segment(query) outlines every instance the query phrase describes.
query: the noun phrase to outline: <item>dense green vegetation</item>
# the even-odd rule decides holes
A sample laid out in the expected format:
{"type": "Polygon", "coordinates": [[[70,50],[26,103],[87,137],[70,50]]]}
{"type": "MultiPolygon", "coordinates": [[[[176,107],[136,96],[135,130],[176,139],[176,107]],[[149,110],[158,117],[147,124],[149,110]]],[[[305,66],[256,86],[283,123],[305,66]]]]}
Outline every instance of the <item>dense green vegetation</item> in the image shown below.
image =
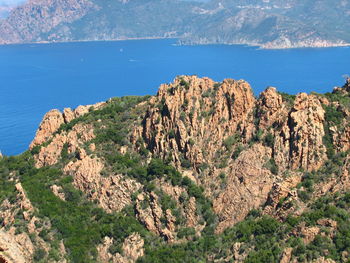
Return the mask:
{"type": "MultiPolygon", "coordinates": [[[[1,174],[2,178],[6,179],[11,171],[16,171],[33,205],[37,208],[37,216],[50,219],[55,233],[55,237],[63,239],[68,251],[69,259],[73,262],[96,262],[96,244],[100,243],[105,235],[113,237],[117,244],[113,249],[114,253],[120,251],[120,245],[126,236],[139,231],[145,240],[146,255],[137,262],[207,262],[209,258],[223,259],[230,255],[230,249],[235,242],[240,242],[245,244],[241,251],[248,254],[245,262],[278,262],[284,248],[291,246],[295,248],[293,252],[301,261],[305,260],[310,261],[321,256],[329,257],[339,262],[343,251],[350,251],[350,197],[349,193],[325,196],[317,200],[311,205],[309,210],[300,217],[290,217],[283,223],[279,222],[272,218],[260,215],[259,211],[252,211],[244,221],[218,235],[214,235],[211,231],[203,232],[202,237],[194,237],[192,229],[184,229],[178,233],[182,236],[193,236],[192,240],[185,243],[170,245],[166,244],[151,234],[135,219],[133,210],[130,206],[120,213],[108,214],[91,202],[86,200],[82,194],[71,186],[72,178],[63,176],[60,171],[54,168],[45,168],[39,169],[33,168],[30,154],[26,153],[17,157],[6,157],[0,160],[1,174]],[[321,232],[311,244],[305,245],[300,238],[288,235],[292,229],[302,222],[309,226],[317,225],[317,220],[329,217],[339,223],[333,238],[321,235],[323,230],[325,234],[329,230],[321,228],[321,232]],[[48,187],[53,184],[61,185],[68,201],[63,201],[54,195],[48,187]]],[[[126,165],[130,169],[127,174],[145,183],[145,188],[155,188],[145,182],[165,175],[171,184],[185,186],[191,196],[195,196],[201,205],[209,205],[203,211],[210,210],[210,204],[204,197],[201,190],[187,178],[182,178],[174,168],[155,158],[141,173],[133,173],[133,169],[140,169],[130,157],[119,156],[118,163],[126,165]]],[[[322,173],[332,168],[326,164],[326,168],[318,173],[306,173],[301,185],[308,191],[312,191],[314,184],[322,180],[322,173]]],[[[14,195],[14,184],[0,184],[0,199],[8,198],[14,195]]],[[[172,200],[165,196],[161,202],[163,208],[175,208],[172,200]]],[[[35,252],[35,258],[39,262],[46,255],[41,249],[35,252]]],[[[53,257],[55,253],[51,253],[48,257],[53,257]]],[[[345,158],[344,153],[340,158],[345,158]]]]}
{"type": "Polygon", "coordinates": [[[278,221],[268,216],[260,216],[259,211],[252,211],[250,215],[244,220],[232,228],[226,230],[223,234],[215,236],[205,236],[189,243],[171,246],[163,246],[146,252],[146,256],[137,262],[208,262],[207,257],[213,255],[215,259],[224,259],[231,255],[230,249],[233,243],[240,242],[244,244],[241,248],[241,253],[247,253],[248,255],[245,261],[250,263],[279,262],[283,249],[287,247],[294,248],[293,254],[299,259],[299,262],[309,262],[322,256],[340,262],[344,251],[350,252],[350,213],[349,209],[350,205],[350,193],[337,196],[328,196],[318,199],[315,203],[310,206],[310,210],[299,217],[288,217],[284,223],[278,221]],[[335,220],[338,225],[333,238],[328,237],[329,231],[325,228],[321,228],[321,232],[310,244],[306,245],[302,242],[301,237],[296,237],[290,234],[293,228],[302,222],[306,222],[306,226],[312,226],[317,225],[317,220],[327,218],[335,220]]]}
{"type": "Polygon", "coordinates": [[[4,158],[0,159],[0,202],[7,198],[10,202],[13,202],[16,197],[15,190],[15,186],[14,182],[9,180],[11,178],[10,173],[12,171],[17,169],[21,172],[23,172],[22,164],[18,159],[14,157],[9,157],[11,158],[4,158]]]}
{"type": "MultiPolygon", "coordinates": [[[[69,259],[73,262],[96,262],[96,244],[99,244],[105,236],[113,237],[115,241],[119,244],[129,235],[134,232],[140,233],[143,237],[152,239],[152,235],[136,220],[132,212],[126,210],[120,213],[108,214],[91,202],[86,200],[80,191],[77,190],[71,185],[72,177],[63,176],[60,170],[53,168],[47,168],[37,169],[32,167],[30,157],[27,153],[18,157],[5,158],[0,162],[1,168],[5,165],[11,169],[18,171],[21,182],[31,201],[37,209],[39,218],[50,218],[52,226],[56,231],[56,238],[63,239],[69,255],[69,259]],[[63,187],[67,202],[63,201],[53,194],[49,187],[52,183],[63,187]]],[[[14,194],[14,187],[10,187],[2,184],[0,190],[0,199],[12,197],[8,193],[14,194]]],[[[42,258],[42,253],[38,252],[36,256],[42,258]]],[[[6,172],[2,172],[3,177],[6,172]]]]}

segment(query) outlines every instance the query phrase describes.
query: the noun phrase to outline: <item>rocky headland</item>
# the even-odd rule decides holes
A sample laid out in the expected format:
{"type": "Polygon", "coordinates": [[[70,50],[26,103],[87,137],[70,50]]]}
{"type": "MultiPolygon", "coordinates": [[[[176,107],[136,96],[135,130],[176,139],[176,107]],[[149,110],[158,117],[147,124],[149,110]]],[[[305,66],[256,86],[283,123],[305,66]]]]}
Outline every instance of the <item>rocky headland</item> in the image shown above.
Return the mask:
{"type": "Polygon", "coordinates": [[[248,82],[241,80],[226,79],[221,82],[195,76],[178,76],[172,83],[161,85],[156,96],[115,98],[93,105],[81,106],[76,109],[52,110],[46,114],[28,151],[17,157],[0,157],[0,171],[3,182],[0,186],[0,213],[2,219],[0,233],[0,262],[164,262],[165,258],[172,262],[253,262],[348,262],[350,249],[346,244],[350,217],[349,202],[350,97],[350,79],[341,87],[335,88],[332,93],[320,94],[315,93],[291,95],[278,92],[276,88],[270,86],[256,98],[248,82]]]}

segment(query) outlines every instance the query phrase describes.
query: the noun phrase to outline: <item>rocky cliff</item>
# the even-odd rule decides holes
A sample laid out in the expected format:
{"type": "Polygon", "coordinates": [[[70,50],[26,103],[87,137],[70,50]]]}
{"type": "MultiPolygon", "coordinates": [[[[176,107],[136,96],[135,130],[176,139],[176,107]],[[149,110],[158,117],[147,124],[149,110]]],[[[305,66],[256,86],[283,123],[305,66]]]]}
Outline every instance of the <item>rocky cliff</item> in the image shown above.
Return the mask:
{"type": "Polygon", "coordinates": [[[207,262],[325,262],[332,260],[343,263],[350,258],[346,239],[350,217],[348,192],[350,185],[348,151],[350,147],[349,130],[350,80],[342,87],[335,88],[332,93],[286,95],[270,86],[256,98],[248,82],[241,80],[226,79],[221,82],[195,76],[178,76],[173,83],[161,85],[156,96],[115,98],[103,103],[59,111],[53,110],[45,115],[28,152],[18,157],[0,157],[0,171],[4,184],[0,186],[2,227],[0,235],[9,244],[1,250],[0,256],[4,262],[49,262],[166,262],[194,262],[198,259],[207,262]]]}

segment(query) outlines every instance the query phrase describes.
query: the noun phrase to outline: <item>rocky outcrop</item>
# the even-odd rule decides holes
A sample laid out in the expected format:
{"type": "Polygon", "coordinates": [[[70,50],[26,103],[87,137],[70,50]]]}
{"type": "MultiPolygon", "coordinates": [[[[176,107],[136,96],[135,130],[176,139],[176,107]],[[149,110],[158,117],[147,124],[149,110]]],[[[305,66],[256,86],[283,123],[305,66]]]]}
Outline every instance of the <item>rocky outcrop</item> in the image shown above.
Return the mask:
{"type": "Polygon", "coordinates": [[[154,154],[164,156],[170,153],[173,160],[179,167],[181,164],[182,155],[191,162],[194,167],[197,167],[204,162],[209,163],[214,157],[216,150],[222,146],[222,142],[229,136],[236,132],[240,133],[244,141],[249,140],[252,134],[253,127],[252,122],[252,113],[255,102],[254,96],[249,84],[244,81],[236,81],[229,79],[225,80],[220,84],[214,82],[210,79],[206,78],[199,78],[195,76],[183,76],[175,79],[174,83],[162,85],[159,90],[157,96],[150,101],[151,106],[146,114],[141,132],[137,129],[132,140],[137,140],[138,136],[142,136],[148,147],[154,154]]]}
{"type": "Polygon", "coordinates": [[[332,135],[332,139],[334,147],[337,153],[338,152],[344,152],[349,150],[350,148],[350,127],[348,123],[347,122],[343,122],[343,127],[344,128],[340,129],[336,126],[333,126],[329,128],[330,132],[332,135]]]}
{"type": "Polygon", "coordinates": [[[80,155],[80,160],[68,163],[64,169],[65,173],[73,176],[74,184],[75,187],[85,193],[89,199],[97,201],[102,208],[108,212],[116,211],[120,211],[126,206],[131,204],[131,195],[141,187],[141,184],[134,180],[126,178],[121,175],[116,175],[102,176],[101,173],[104,167],[103,163],[100,159],[85,155],[80,155]]]}
{"type": "MultiPolygon", "coordinates": [[[[173,198],[177,203],[177,206],[182,209],[182,211],[187,221],[186,223],[187,227],[192,227],[200,231],[203,227],[202,226],[198,224],[199,218],[197,214],[197,209],[196,198],[194,197],[189,197],[188,201],[184,204],[180,201],[183,195],[184,196],[188,197],[188,194],[185,188],[178,186],[174,186],[172,185],[168,182],[164,180],[159,180],[156,184],[160,186],[161,190],[166,194],[173,198]]],[[[186,172],[185,174],[182,174],[185,176],[186,172]]],[[[175,230],[171,230],[172,232],[175,230]]]]}
{"type": "Polygon", "coordinates": [[[275,87],[268,87],[265,91],[261,93],[258,101],[257,102],[257,116],[259,123],[259,128],[264,130],[273,126],[278,126],[285,122],[288,116],[288,109],[287,105],[283,101],[282,97],[277,91],[275,87]]]}
{"type": "Polygon", "coordinates": [[[216,230],[219,234],[228,227],[244,219],[250,210],[257,208],[265,203],[274,181],[274,176],[269,169],[263,167],[270,158],[272,153],[271,149],[258,144],[252,147],[241,154],[235,162],[229,169],[226,187],[213,202],[213,209],[218,216],[220,221],[216,230]]]}
{"type": "Polygon", "coordinates": [[[271,131],[274,136],[274,158],[281,171],[289,168],[294,169],[302,168],[306,170],[316,170],[321,167],[326,159],[326,149],[323,143],[323,138],[325,134],[324,128],[325,114],[322,104],[328,103],[327,99],[313,95],[308,95],[302,92],[296,96],[292,106],[287,105],[291,102],[283,101],[281,94],[280,96],[274,88],[269,88],[261,94],[257,106],[257,110],[259,122],[259,127],[262,131],[267,128],[273,128],[271,131]]]}
{"type": "Polygon", "coordinates": [[[333,93],[340,93],[344,95],[349,93],[350,91],[350,77],[346,77],[346,81],[344,85],[341,87],[336,87],[333,89],[333,93]]]}
{"type": "Polygon", "coordinates": [[[54,195],[61,199],[63,201],[65,201],[65,195],[63,191],[62,187],[56,185],[52,185],[51,187],[50,185],[50,188],[54,195]]]}
{"type": "Polygon", "coordinates": [[[350,173],[349,175],[350,167],[350,156],[347,156],[344,161],[343,165],[337,174],[331,174],[330,178],[327,180],[316,185],[314,190],[313,193],[314,198],[318,198],[325,195],[329,193],[344,192],[346,192],[350,190],[350,173]]]}
{"type": "MultiPolygon", "coordinates": [[[[326,106],[330,106],[337,111],[344,117],[340,120],[341,124],[331,123],[329,129],[330,134],[332,139],[333,146],[336,152],[344,152],[350,150],[350,129],[349,122],[350,112],[347,106],[343,104],[338,101],[334,101],[326,106]]],[[[345,101],[348,96],[349,98],[350,90],[350,78],[347,78],[346,83],[341,87],[335,87],[332,93],[333,94],[339,97],[343,97],[345,101]]]]}
{"type": "Polygon", "coordinates": [[[49,139],[50,139],[53,134],[53,133],[57,131],[61,125],[65,123],[64,120],[63,116],[60,111],[54,109],[45,114],[44,118],[40,124],[35,137],[30,146],[31,150],[34,146],[39,145],[45,142],[49,139]]]}
{"type": "Polygon", "coordinates": [[[69,108],[64,109],[63,113],[56,109],[52,110],[45,114],[42,121],[39,126],[34,139],[30,145],[30,149],[33,149],[34,146],[40,145],[45,142],[52,138],[55,132],[60,128],[62,124],[66,124],[70,122],[74,119],[84,115],[90,111],[88,110],[95,110],[99,109],[105,105],[102,101],[101,103],[97,103],[93,105],[80,106],[73,110],[69,108]]]}
{"type": "Polygon", "coordinates": [[[248,255],[249,250],[248,248],[248,251],[241,250],[243,243],[238,242],[233,244],[232,249],[234,262],[241,263],[243,263],[248,255]]]}
{"type": "MultiPolygon", "coordinates": [[[[45,166],[56,164],[60,159],[64,149],[68,155],[81,152],[83,150],[84,144],[90,141],[95,137],[92,125],[78,124],[75,125],[69,130],[56,133],[61,126],[68,123],[74,119],[84,115],[93,109],[97,110],[105,105],[105,103],[98,103],[94,105],[80,106],[73,111],[68,108],[64,109],[64,113],[62,113],[57,110],[52,110],[45,115],[39,127],[35,137],[30,146],[31,149],[40,145],[39,152],[34,156],[35,162],[35,166],[38,168],[45,166]],[[46,145],[42,145],[45,141],[46,145]]],[[[90,148],[90,150],[94,150],[94,144],[90,148]]]]}
{"type": "Polygon", "coordinates": [[[198,219],[196,201],[195,197],[190,197],[190,198],[187,205],[185,209],[185,214],[187,221],[187,226],[190,227],[198,228],[198,219]]]}
{"type": "Polygon", "coordinates": [[[158,196],[153,192],[146,196],[143,194],[138,194],[137,201],[135,207],[137,217],[145,226],[148,230],[152,232],[165,238],[169,242],[173,242],[175,238],[174,234],[175,228],[174,224],[175,220],[170,210],[163,211],[159,204],[158,200],[158,196]],[[161,218],[165,218],[167,223],[166,226],[163,226],[161,218]],[[142,205],[144,204],[148,205],[145,207],[142,205]]]}
{"type": "Polygon", "coordinates": [[[308,227],[306,226],[305,222],[304,222],[299,225],[298,225],[296,229],[293,230],[293,235],[301,237],[304,243],[305,244],[307,245],[311,243],[320,232],[320,228],[318,226],[314,226],[308,227]]]}
{"type": "Polygon", "coordinates": [[[105,237],[104,242],[97,247],[98,252],[99,262],[104,263],[111,263],[109,262],[118,263],[135,263],[138,259],[144,255],[144,241],[138,233],[134,233],[127,237],[124,241],[122,247],[122,254],[117,253],[113,255],[109,252],[109,249],[113,243],[113,238],[105,237]]]}
{"type": "MultiPolygon", "coordinates": [[[[248,83],[242,80],[238,81],[227,79],[220,84],[208,78],[199,78],[195,76],[178,76],[173,83],[162,85],[155,97],[142,104],[147,110],[144,116],[128,126],[129,132],[125,138],[131,140],[123,145],[111,144],[116,150],[92,143],[95,136],[93,127],[106,128],[110,123],[101,118],[96,126],[82,122],[78,122],[58,131],[60,127],[89,112],[93,107],[82,106],[75,110],[65,109],[63,113],[52,111],[45,116],[33,145],[40,145],[34,157],[37,168],[59,163],[65,174],[72,176],[74,186],[108,212],[121,211],[125,206],[133,205],[137,219],[150,231],[162,237],[169,243],[184,242],[193,235],[181,239],[178,230],[188,227],[198,238],[209,221],[201,210],[204,198],[208,199],[216,216],[215,221],[216,233],[220,233],[244,219],[252,209],[261,209],[263,215],[269,215],[283,222],[289,215],[298,216],[309,207],[296,189],[302,183],[304,171],[317,171],[328,160],[324,141],[329,122],[325,116],[329,106],[335,106],[335,102],[319,95],[301,93],[295,96],[288,96],[278,93],[274,87],[267,88],[256,100],[248,83]],[[160,158],[174,165],[183,177],[187,177],[201,189],[194,187],[184,180],[171,178],[158,174],[151,183],[158,191],[150,191],[140,183],[128,176],[133,175],[133,164],[128,164],[128,153],[147,168],[152,158],[160,158]],[[124,165],[122,174],[113,174],[114,163],[104,162],[110,153],[126,156],[119,164],[124,165]],[[174,210],[164,208],[163,194],[175,200],[178,209],[174,210]]],[[[309,200],[315,200],[326,193],[343,192],[350,189],[349,158],[342,155],[343,167],[331,173],[314,187],[309,200]]],[[[122,253],[112,255],[108,250],[115,242],[108,236],[98,248],[101,262],[135,262],[143,252],[139,238],[133,237],[125,241],[131,248],[125,246],[122,253]],[[130,244],[139,243],[138,249],[130,244]]],[[[335,235],[338,224],[327,219],[317,221],[318,225],[309,227],[304,222],[297,226],[291,234],[302,239],[307,246],[326,228],[330,237],[335,235]]],[[[248,251],[254,246],[241,248],[241,243],[235,243],[227,260],[245,261],[248,251]]],[[[63,201],[68,201],[59,186],[51,185],[52,192],[63,201]]],[[[284,251],[280,262],[291,262],[293,253],[290,249],[284,251]]],[[[331,128],[332,134],[341,133],[346,137],[346,129],[331,128]]],[[[348,114],[339,104],[336,109],[348,114]]],[[[10,221],[12,217],[6,216],[5,220],[10,221]]],[[[340,141],[338,136],[333,141],[340,141]]],[[[344,87],[343,92],[349,92],[344,87]]]]}
{"type": "Polygon", "coordinates": [[[296,97],[288,118],[286,122],[282,126],[281,130],[276,132],[275,135],[276,136],[274,149],[275,153],[274,156],[278,167],[295,169],[302,168],[306,170],[315,170],[321,167],[327,157],[326,154],[326,149],[323,143],[323,138],[325,134],[324,129],[324,110],[319,99],[313,95],[308,95],[304,93],[300,93],[296,97]]]}
{"type": "Polygon", "coordinates": [[[0,217],[2,220],[2,224],[0,228],[0,261],[5,260],[4,262],[14,263],[21,262],[31,262],[31,259],[34,252],[34,247],[31,241],[26,233],[16,234],[16,227],[14,227],[15,220],[20,214],[25,221],[29,222],[33,215],[34,209],[23,188],[21,184],[19,182],[15,185],[17,194],[15,203],[10,203],[6,198],[0,206],[0,217]]]}
{"type": "Polygon", "coordinates": [[[278,181],[274,183],[264,208],[264,213],[275,217],[282,220],[292,213],[296,213],[300,214],[303,210],[296,211],[297,207],[296,205],[292,205],[292,202],[297,205],[299,202],[298,197],[296,189],[297,185],[301,182],[302,177],[302,173],[294,173],[289,175],[287,178],[282,178],[278,179],[278,181]]]}
{"type": "Polygon", "coordinates": [[[13,236],[9,234],[8,234],[2,230],[0,230],[0,262],[7,263],[25,263],[30,262],[25,257],[22,252],[21,246],[17,243],[13,236]]]}
{"type": "Polygon", "coordinates": [[[122,248],[123,252],[123,256],[131,262],[136,262],[136,260],[144,255],[144,251],[143,246],[144,246],[144,242],[139,233],[134,233],[124,240],[122,248]]]}
{"type": "Polygon", "coordinates": [[[22,213],[24,219],[28,220],[29,218],[30,220],[30,216],[34,211],[34,210],[33,206],[27,196],[20,182],[15,185],[16,189],[16,202],[14,203],[9,202],[9,200],[5,199],[2,203],[0,207],[0,218],[2,218],[2,226],[6,226],[11,225],[15,222],[15,218],[17,214],[18,213],[22,213]]]}
{"type": "MultiPolygon", "coordinates": [[[[50,243],[46,241],[39,235],[42,230],[49,231],[51,225],[50,221],[37,218],[35,215],[36,210],[28,198],[20,182],[15,185],[17,195],[16,195],[15,201],[10,202],[7,198],[0,204],[0,217],[2,221],[0,228],[0,262],[11,262],[15,263],[20,262],[33,262],[33,256],[36,250],[42,248],[47,254],[51,247],[50,243]]],[[[66,262],[64,258],[66,252],[62,250],[58,261],[53,260],[52,262],[58,262],[62,263],[66,262]]]]}
{"type": "MultiPolygon", "coordinates": [[[[156,97],[151,99],[149,108],[144,118],[142,127],[136,127],[131,137],[133,144],[142,139],[153,155],[172,160],[175,166],[183,172],[187,172],[183,167],[189,168],[189,164],[193,169],[193,181],[204,186],[207,195],[214,199],[214,210],[218,213],[220,220],[218,232],[243,219],[250,209],[256,208],[267,201],[268,194],[272,189],[270,204],[271,211],[275,210],[280,199],[288,196],[297,200],[297,193],[289,191],[302,179],[300,175],[293,177],[293,182],[286,181],[284,186],[278,185],[273,186],[279,179],[268,170],[275,164],[280,173],[290,169],[318,170],[327,158],[326,149],[323,143],[324,132],[325,112],[322,106],[327,100],[315,95],[299,94],[293,100],[286,100],[272,87],[265,90],[256,101],[248,83],[227,79],[220,83],[216,83],[210,79],[193,76],[179,76],[170,84],[161,85],[156,97]],[[254,145],[251,150],[249,142],[260,141],[270,134],[270,143],[264,142],[265,147],[254,145]],[[250,191],[256,195],[248,198],[250,189],[260,184],[260,189],[250,191]],[[225,182],[218,180],[220,174],[227,174],[225,182]],[[235,211],[243,216],[235,217],[235,211]],[[250,167],[255,167],[255,171],[249,171],[250,167]],[[211,184],[216,189],[211,189],[211,184]],[[208,168],[203,170],[203,166],[208,168]]],[[[287,215],[288,207],[284,207],[277,214],[282,217],[287,215]]],[[[275,168],[274,173],[279,172],[275,168]]]]}
{"type": "Polygon", "coordinates": [[[315,260],[312,261],[312,263],[336,263],[335,261],[329,258],[326,258],[322,257],[320,258],[319,258],[315,260]]]}
{"type": "Polygon", "coordinates": [[[100,102],[92,105],[81,105],[76,108],[73,110],[70,108],[65,108],[62,115],[63,115],[65,123],[68,123],[75,119],[80,117],[88,113],[88,112],[100,109],[107,104],[104,102],[100,102]]]}
{"type": "Polygon", "coordinates": [[[279,263],[290,263],[291,261],[293,249],[288,247],[289,248],[285,248],[283,252],[279,263]]]}
{"type": "Polygon", "coordinates": [[[45,166],[57,164],[56,163],[61,159],[63,150],[65,150],[67,154],[72,154],[81,152],[83,150],[84,144],[92,140],[95,136],[93,128],[91,125],[77,124],[71,130],[56,134],[52,138],[47,145],[40,148],[39,153],[34,156],[35,162],[35,166],[38,168],[45,166]]]}
{"type": "Polygon", "coordinates": [[[290,166],[292,169],[303,168],[307,170],[312,170],[320,168],[326,158],[326,149],[323,143],[323,138],[325,134],[323,125],[325,112],[319,100],[316,96],[301,93],[296,98],[290,117],[290,127],[291,131],[290,135],[291,147],[292,152],[291,157],[290,166]]]}

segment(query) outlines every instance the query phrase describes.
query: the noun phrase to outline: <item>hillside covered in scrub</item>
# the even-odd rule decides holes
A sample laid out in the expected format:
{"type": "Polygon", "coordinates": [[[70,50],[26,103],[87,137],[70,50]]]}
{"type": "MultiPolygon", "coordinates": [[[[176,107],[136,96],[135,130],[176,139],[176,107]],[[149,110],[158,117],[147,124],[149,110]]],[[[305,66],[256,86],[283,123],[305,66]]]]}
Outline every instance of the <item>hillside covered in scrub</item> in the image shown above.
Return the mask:
{"type": "Polygon", "coordinates": [[[173,83],[161,85],[156,96],[114,98],[94,105],[80,106],[76,109],[52,110],[46,114],[28,150],[19,156],[0,156],[0,262],[13,263],[36,262],[98,262],[102,263],[187,262],[350,262],[350,256],[350,124],[350,79],[341,87],[335,88],[332,93],[287,95],[269,86],[257,99],[247,81],[229,79],[219,82],[195,76],[178,76],[173,83]]]}

